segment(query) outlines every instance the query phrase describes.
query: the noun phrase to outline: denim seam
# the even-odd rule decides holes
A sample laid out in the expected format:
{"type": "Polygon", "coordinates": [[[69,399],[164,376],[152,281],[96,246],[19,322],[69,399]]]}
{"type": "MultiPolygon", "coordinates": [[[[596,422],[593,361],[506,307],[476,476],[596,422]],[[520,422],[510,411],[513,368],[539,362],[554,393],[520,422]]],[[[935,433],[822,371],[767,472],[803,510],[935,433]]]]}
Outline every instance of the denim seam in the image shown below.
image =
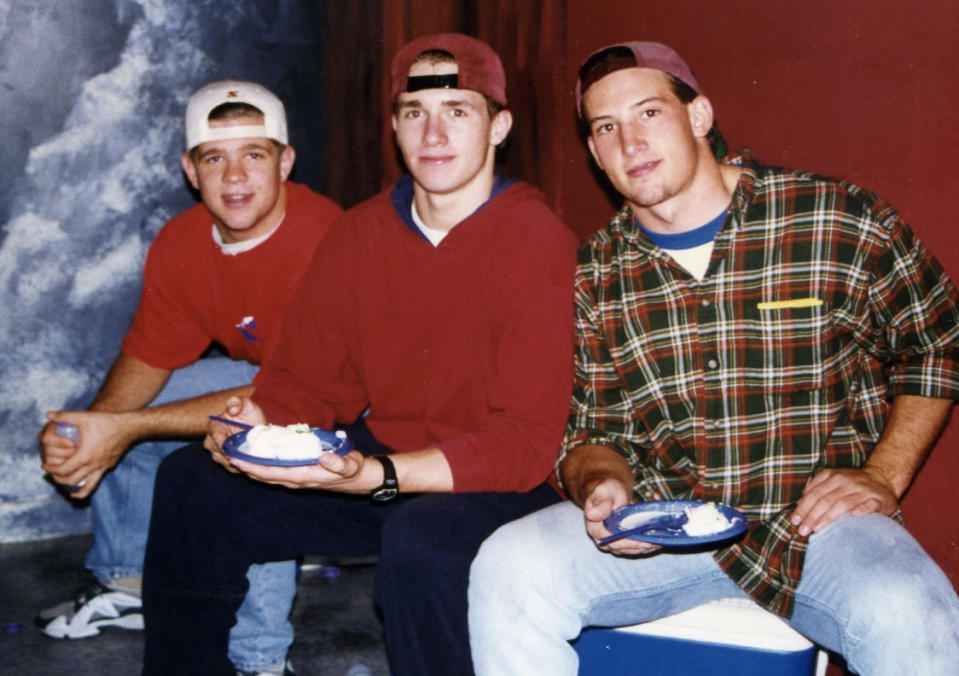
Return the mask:
{"type": "Polygon", "coordinates": [[[142,577],[142,568],[99,567],[94,567],[89,569],[102,584],[109,586],[114,580],[135,577],[142,577]]]}
{"type": "Polygon", "coordinates": [[[795,602],[806,606],[827,617],[830,617],[839,630],[838,635],[839,646],[838,652],[844,655],[848,655],[850,647],[857,646],[863,641],[862,637],[851,635],[849,622],[842,620],[834,613],[831,607],[824,604],[813,598],[797,592],[795,596],[795,602]],[[846,640],[848,636],[852,642],[846,640]]]}
{"type": "Polygon", "coordinates": [[[608,602],[630,600],[640,600],[656,598],[668,594],[709,581],[726,577],[724,571],[718,570],[708,573],[689,578],[680,583],[665,584],[657,587],[626,591],[621,591],[599,597],[595,597],[579,611],[581,621],[585,622],[585,618],[589,616],[596,608],[608,602]]]}

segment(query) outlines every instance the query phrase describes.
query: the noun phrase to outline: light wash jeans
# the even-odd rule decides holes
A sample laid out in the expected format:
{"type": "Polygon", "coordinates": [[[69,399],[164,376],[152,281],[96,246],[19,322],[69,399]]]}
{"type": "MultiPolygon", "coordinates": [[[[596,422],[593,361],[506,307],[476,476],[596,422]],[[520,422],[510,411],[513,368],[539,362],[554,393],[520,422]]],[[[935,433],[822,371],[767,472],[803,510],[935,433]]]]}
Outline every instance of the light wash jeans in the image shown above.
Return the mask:
{"type": "MultiPolygon", "coordinates": [[[[185,438],[142,442],[130,448],[115,468],[106,474],[91,498],[94,544],[84,563],[104,585],[117,578],[141,576],[152,503],[154,480],[160,460],[189,442],[185,438]]],[[[250,589],[237,614],[237,620],[230,634],[229,657],[237,669],[254,671],[263,670],[284,660],[295,635],[288,617],[296,590],[296,561],[250,565],[248,575],[250,589]]],[[[249,384],[259,368],[255,365],[222,357],[211,357],[174,371],[168,382],[152,403],[156,405],[193,397],[215,391],[249,384]]]]}
{"type": "MultiPolygon", "coordinates": [[[[621,626],[649,621],[722,597],[746,596],[723,572],[708,553],[662,553],[629,559],[600,551],[586,533],[581,509],[565,501],[503,526],[484,543],[471,568],[469,596],[469,627],[476,676],[547,674],[551,676],[575,676],[579,657],[569,643],[587,626],[621,626]]],[[[959,672],[959,600],[949,580],[900,524],[876,513],[859,517],[844,516],[810,539],[791,626],[814,642],[844,656],[851,670],[866,676],[953,676],[959,672]]]]}

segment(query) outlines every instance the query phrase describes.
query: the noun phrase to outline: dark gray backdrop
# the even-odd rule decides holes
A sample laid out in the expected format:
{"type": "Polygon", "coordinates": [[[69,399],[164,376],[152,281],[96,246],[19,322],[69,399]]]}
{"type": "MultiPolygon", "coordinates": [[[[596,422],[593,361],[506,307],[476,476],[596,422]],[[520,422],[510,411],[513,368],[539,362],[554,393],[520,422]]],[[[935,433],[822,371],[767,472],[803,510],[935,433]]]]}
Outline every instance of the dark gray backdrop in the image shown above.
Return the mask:
{"type": "Polygon", "coordinates": [[[257,80],[274,90],[287,104],[292,140],[299,154],[294,178],[319,190],[322,143],[321,47],[317,36],[322,0],[0,0],[0,160],[0,542],[33,539],[88,530],[88,510],[69,504],[40,473],[36,437],[48,409],[84,406],[92,398],[123,337],[139,297],[141,265],[148,245],[164,221],[194,202],[178,164],[183,149],[182,113],[189,94],[207,81],[229,77],[257,80]]]}

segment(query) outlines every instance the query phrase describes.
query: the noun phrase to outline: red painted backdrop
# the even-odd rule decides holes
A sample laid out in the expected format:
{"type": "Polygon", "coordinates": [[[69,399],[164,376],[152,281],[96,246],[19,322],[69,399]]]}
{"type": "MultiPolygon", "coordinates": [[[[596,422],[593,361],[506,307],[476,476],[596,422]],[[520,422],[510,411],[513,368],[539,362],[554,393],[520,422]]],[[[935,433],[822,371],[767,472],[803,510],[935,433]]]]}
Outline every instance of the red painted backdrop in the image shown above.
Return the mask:
{"type": "MultiPolygon", "coordinates": [[[[573,90],[578,63],[594,49],[613,42],[635,39],[663,41],[678,50],[692,67],[714,105],[720,127],[732,150],[748,147],[763,161],[846,177],[879,193],[896,207],[954,278],[959,281],[959,247],[952,210],[959,177],[954,156],[959,145],[959,39],[959,3],[954,0],[803,0],[675,0],[600,2],[593,0],[385,0],[377,7],[382,10],[381,51],[369,50],[386,62],[403,42],[425,32],[457,30],[488,40],[502,57],[510,79],[509,98],[515,121],[505,171],[540,186],[569,225],[583,236],[602,225],[614,209],[591,168],[575,124],[573,90]]],[[[959,587],[959,530],[953,513],[959,508],[959,417],[957,413],[903,503],[909,528],[959,587]]],[[[381,132],[385,184],[398,173],[388,130],[381,132]]],[[[384,93],[383,114],[389,115],[384,93]]]]}

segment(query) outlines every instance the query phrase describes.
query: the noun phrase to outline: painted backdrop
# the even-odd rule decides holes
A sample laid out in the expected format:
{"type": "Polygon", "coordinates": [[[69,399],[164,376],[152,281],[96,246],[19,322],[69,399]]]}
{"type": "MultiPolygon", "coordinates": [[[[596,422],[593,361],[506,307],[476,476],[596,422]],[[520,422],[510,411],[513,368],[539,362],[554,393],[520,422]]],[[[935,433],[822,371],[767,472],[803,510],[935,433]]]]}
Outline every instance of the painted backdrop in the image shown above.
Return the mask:
{"type": "Polygon", "coordinates": [[[298,157],[295,179],[320,189],[321,128],[320,45],[315,35],[324,3],[311,0],[59,0],[0,0],[0,167],[0,516],[0,542],[27,540],[89,530],[89,510],[73,505],[56,492],[40,472],[36,437],[48,409],[84,407],[96,391],[120,344],[139,298],[141,265],[148,245],[164,222],[194,201],[178,165],[183,143],[181,118],[189,94],[207,81],[229,77],[261,81],[285,100],[298,157]]]}

